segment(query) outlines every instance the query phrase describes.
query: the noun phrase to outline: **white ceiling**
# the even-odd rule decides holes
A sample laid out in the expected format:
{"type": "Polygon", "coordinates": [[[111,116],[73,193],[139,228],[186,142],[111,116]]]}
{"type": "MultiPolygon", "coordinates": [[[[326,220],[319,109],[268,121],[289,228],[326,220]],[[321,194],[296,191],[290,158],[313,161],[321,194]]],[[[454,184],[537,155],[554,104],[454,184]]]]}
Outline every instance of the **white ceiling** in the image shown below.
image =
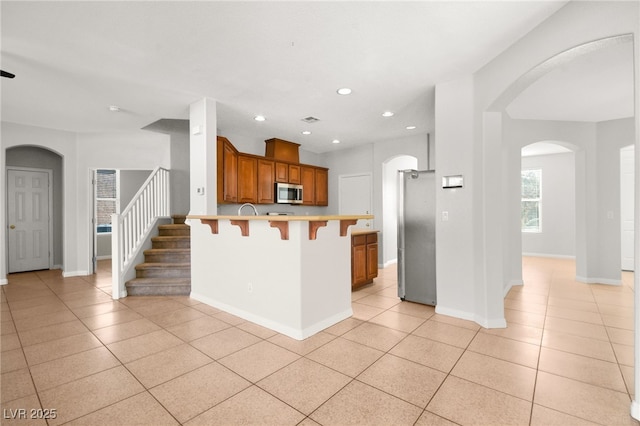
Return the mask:
{"type": "MultiPolygon", "coordinates": [[[[21,2],[1,1],[1,69],[17,74],[15,79],[0,79],[3,121],[77,132],[129,131],[142,128],[159,119],[188,119],[188,105],[207,96],[218,100],[218,127],[221,133],[245,134],[264,139],[276,137],[301,143],[304,149],[320,152],[433,131],[434,84],[473,73],[560,8],[566,1],[527,1],[319,2],[180,2],[156,1],[134,2],[21,2]],[[337,96],[336,89],[346,86],[354,90],[350,96],[337,96]],[[300,121],[309,115],[321,120],[313,125],[300,121]],[[259,123],[252,120],[255,114],[266,115],[267,121],[259,123]],[[386,109],[396,112],[390,119],[380,116],[386,109]],[[109,105],[119,105],[120,113],[109,112],[109,105]],[[302,136],[301,130],[312,130],[312,136],[302,136]],[[408,125],[418,126],[414,131],[404,129],[408,125]],[[336,138],[343,142],[339,145],[330,144],[336,138]]],[[[510,106],[508,111],[513,117],[596,121],[632,115],[630,54],[621,48],[614,52],[602,52],[541,79],[510,106]]]]}

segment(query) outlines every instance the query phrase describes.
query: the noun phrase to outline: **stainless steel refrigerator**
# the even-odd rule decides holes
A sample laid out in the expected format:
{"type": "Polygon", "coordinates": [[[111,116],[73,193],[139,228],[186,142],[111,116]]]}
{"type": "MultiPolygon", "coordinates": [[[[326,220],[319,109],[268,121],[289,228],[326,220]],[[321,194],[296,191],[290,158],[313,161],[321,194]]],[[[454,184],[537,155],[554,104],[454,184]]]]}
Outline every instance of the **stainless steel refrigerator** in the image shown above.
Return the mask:
{"type": "Polygon", "coordinates": [[[435,208],[435,172],[431,170],[405,170],[399,172],[398,205],[398,295],[401,299],[435,306],[437,301],[436,294],[435,208]]]}

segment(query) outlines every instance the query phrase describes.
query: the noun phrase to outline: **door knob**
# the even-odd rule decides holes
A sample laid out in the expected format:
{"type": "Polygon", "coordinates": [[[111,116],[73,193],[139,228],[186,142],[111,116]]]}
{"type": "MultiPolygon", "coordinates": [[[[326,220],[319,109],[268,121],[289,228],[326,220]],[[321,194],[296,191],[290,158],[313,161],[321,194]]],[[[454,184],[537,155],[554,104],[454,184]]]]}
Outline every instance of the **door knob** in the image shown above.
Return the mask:
{"type": "Polygon", "coordinates": [[[15,229],[16,228],[15,225],[10,225],[10,229],[15,229]]]}

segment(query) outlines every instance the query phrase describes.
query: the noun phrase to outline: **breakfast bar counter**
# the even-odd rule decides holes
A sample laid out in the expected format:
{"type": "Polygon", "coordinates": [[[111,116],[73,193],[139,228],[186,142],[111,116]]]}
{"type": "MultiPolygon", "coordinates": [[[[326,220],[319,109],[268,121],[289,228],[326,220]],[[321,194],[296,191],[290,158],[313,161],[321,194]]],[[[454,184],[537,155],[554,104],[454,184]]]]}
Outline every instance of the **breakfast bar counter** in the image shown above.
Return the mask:
{"type": "Polygon", "coordinates": [[[299,340],[304,339],[352,315],[351,304],[351,225],[355,225],[359,219],[372,219],[373,215],[279,216],[213,216],[191,215],[187,217],[191,229],[191,297],[217,308],[299,340]]]}

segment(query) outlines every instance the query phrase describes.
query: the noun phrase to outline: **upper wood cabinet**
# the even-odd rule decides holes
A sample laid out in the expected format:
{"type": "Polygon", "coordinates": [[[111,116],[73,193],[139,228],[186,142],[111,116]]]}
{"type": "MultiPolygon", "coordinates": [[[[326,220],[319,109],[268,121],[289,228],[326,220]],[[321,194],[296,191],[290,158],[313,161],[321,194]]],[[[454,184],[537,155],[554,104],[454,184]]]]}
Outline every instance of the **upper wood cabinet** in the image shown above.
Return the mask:
{"type": "Polygon", "coordinates": [[[275,162],[275,182],[284,183],[289,183],[289,164],[285,163],[277,162],[275,162]]]}
{"type": "Polygon", "coordinates": [[[238,177],[237,162],[238,152],[232,144],[224,137],[217,136],[217,198],[219,203],[238,203],[238,177]]]}
{"type": "Polygon", "coordinates": [[[323,168],[315,168],[315,205],[322,206],[328,206],[328,170],[323,168]]]}
{"type": "MultiPolygon", "coordinates": [[[[218,136],[217,141],[217,189],[218,203],[248,203],[271,204],[275,203],[274,183],[279,182],[295,184],[301,184],[303,188],[303,205],[309,205],[328,206],[328,169],[319,167],[277,160],[271,158],[238,152],[226,137],[218,136]]],[[[284,147],[285,151],[295,144],[285,141],[273,139],[271,144],[276,151],[284,147]]]]}
{"type": "Polygon", "coordinates": [[[301,166],[301,181],[303,188],[303,205],[315,205],[315,168],[306,166],[301,166]]]}
{"type": "Polygon", "coordinates": [[[289,178],[288,183],[295,184],[300,184],[302,183],[301,172],[301,166],[292,164],[289,164],[288,168],[288,172],[289,178]]]}
{"type": "Polygon", "coordinates": [[[258,191],[257,186],[258,181],[257,162],[257,158],[243,154],[238,154],[237,162],[238,178],[238,203],[256,203],[258,191]]]}
{"type": "Polygon", "coordinates": [[[274,161],[260,158],[257,161],[257,203],[266,204],[274,203],[274,175],[275,165],[274,161]]]}

